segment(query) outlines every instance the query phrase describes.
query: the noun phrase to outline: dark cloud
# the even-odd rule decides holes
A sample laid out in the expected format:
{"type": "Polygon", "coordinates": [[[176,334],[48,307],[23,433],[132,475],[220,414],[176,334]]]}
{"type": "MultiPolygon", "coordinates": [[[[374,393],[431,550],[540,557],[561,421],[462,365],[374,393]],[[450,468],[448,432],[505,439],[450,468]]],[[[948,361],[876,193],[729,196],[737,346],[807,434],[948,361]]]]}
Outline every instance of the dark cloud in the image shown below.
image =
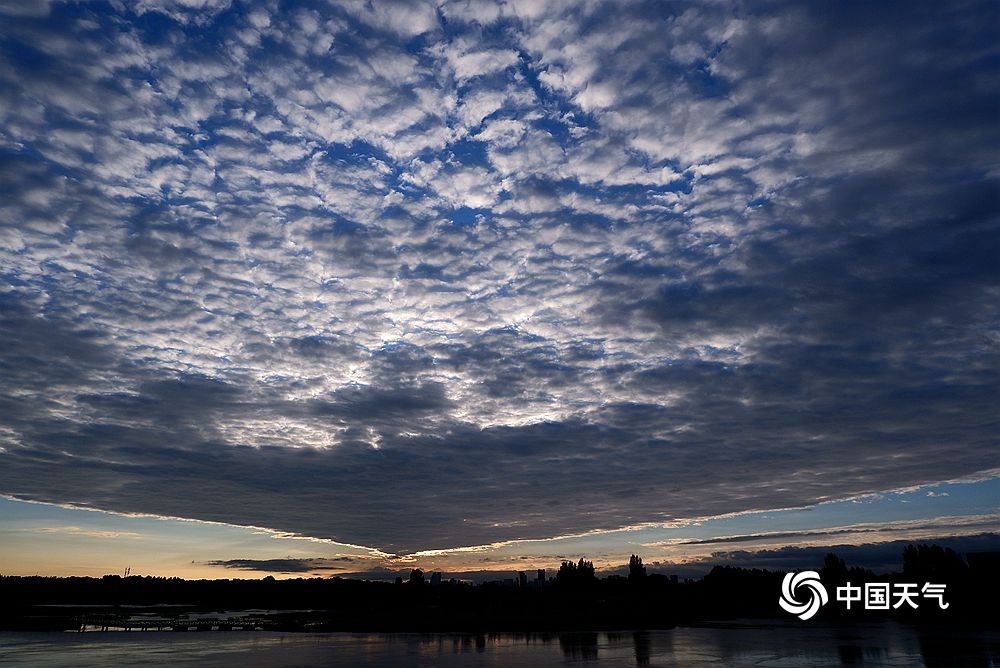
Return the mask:
{"type": "MultiPolygon", "coordinates": [[[[681,564],[654,563],[649,566],[649,571],[671,574],[679,574],[683,577],[700,577],[708,573],[710,569],[717,565],[767,569],[778,571],[791,571],[822,568],[825,556],[831,553],[844,560],[848,567],[860,567],[879,573],[901,572],[903,551],[910,544],[932,544],[951,549],[962,555],[972,552],[994,552],[1000,545],[1000,536],[988,533],[968,536],[953,536],[916,540],[892,540],[843,544],[828,544],[821,546],[790,546],[770,549],[720,550],[705,558],[681,564]]],[[[837,535],[833,533],[816,533],[816,537],[837,535]]]]}
{"type": "Polygon", "coordinates": [[[289,558],[267,559],[241,559],[217,560],[206,562],[210,566],[219,566],[232,569],[264,572],[295,573],[312,573],[336,568],[341,569],[356,559],[349,557],[338,557],[334,558],[289,558]]]}
{"type": "Polygon", "coordinates": [[[0,92],[0,190],[0,492],[23,498],[262,526],[403,552],[811,503],[995,470],[1000,332],[998,250],[997,6],[987,2],[862,5],[598,3],[583,10],[456,5],[395,8],[304,3],[279,14],[254,3],[149,2],[127,7],[38,2],[15,11],[0,2],[0,92]]]}

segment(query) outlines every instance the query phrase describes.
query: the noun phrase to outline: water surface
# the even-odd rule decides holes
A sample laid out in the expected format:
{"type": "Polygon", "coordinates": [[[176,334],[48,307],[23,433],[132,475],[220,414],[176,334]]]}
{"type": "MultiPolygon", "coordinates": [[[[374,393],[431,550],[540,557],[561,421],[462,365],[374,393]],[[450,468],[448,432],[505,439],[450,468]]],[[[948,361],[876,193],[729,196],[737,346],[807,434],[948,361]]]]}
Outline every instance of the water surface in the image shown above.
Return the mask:
{"type": "Polygon", "coordinates": [[[0,633],[0,667],[27,666],[34,668],[129,666],[193,666],[247,668],[338,666],[526,666],[691,666],[779,667],[868,666],[982,667],[1000,664],[1000,631],[919,629],[891,623],[858,625],[818,626],[784,623],[682,627],[665,631],[529,634],[390,634],[235,632],[0,633]]]}

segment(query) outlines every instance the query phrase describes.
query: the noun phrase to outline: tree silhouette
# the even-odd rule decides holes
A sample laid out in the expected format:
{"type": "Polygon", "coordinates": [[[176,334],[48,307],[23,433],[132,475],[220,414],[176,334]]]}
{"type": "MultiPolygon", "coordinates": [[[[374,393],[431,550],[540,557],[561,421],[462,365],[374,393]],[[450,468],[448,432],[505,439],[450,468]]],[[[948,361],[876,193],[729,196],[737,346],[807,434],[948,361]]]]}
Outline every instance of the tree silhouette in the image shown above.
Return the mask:
{"type": "Polygon", "coordinates": [[[641,558],[634,554],[630,556],[629,565],[629,581],[636,581],[646,577],[646,569],[642,562],[641,558]]]}
{"type": "Polygon", "coordinates": [[[905,576],[926,580],[938,578],[949,578],[963,575],[968,568],[961,556],[950,548],[943,548],[938,545],[911,545],[903,549],[903,572],[905,576]]]}
{"type": "Polygon", "coordinates": [[[820,574],[823,579],[832,582],[843,582],[847,580],[848,576],[848,570],[845,561],[831,552],[826,555],[824,559],[823,566],[820,570],[820,574]]]}
{"type": "Polygon", "coordinates": [[[562,584],[577,583],[596,580],[595,573],[595,569],[592,562],[581,558],[575,565],[572,561],[563,561],[557,573],[556,578],[557,582],[562,584]]]}

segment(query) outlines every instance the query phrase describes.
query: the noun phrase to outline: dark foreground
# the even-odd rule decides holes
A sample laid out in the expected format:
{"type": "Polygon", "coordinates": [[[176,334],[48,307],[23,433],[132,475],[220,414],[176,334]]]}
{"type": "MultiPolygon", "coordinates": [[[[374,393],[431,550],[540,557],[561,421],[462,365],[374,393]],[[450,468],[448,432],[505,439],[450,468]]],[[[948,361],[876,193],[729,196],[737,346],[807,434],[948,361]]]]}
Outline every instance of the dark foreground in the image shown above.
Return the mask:
{"type": "Polygon", "coordinates": [[[550,586],[531,588],[451,583],[414,585],[337,579],[187,581],[174,579],[114,576],[101,579],[79,578],[0,578],[0,598],[5,604],[0,616],[0,630],[146,629],[151,630],[224,630],[397,632],[486,631],[553,631],[575,629],[671,628],[677,621],[677,606],[683,587],[657,577],[636,587],[626,582],[594,581],[573,586],[550,586]]]}

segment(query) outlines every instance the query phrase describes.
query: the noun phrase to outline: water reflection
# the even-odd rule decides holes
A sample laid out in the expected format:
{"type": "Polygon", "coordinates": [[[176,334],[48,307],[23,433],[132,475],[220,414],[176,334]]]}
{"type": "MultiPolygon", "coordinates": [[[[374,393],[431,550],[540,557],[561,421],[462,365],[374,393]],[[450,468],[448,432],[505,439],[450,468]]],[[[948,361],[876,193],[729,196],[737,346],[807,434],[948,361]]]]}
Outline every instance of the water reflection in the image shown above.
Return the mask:
{"type": "Polygon", "coordinates": [[[650,664],[650,653],[651,643],[649,631],[638,631],[633,633],[633,641],[635,653],[636,666],[646,666],[650,664]]]}
{"type": "Polygon", "coordinates": [[[559,635],[559,644],[565,656],[571,660],[596,660],[598,657],[598,633],[563,633],[559,635]]]}
{"type": "Polygon", "coordinates": [[[437,634],[320,634],[252,632],[232,633],[178,633],[156,632],[65,634],[0,633],[0,668],[19,666],[50,668],[119,665],[193,665],[222,668],[269,668],[279,666],[511,666],[561,666],[565,665],[610,666],[751,666],[763,668],[798,665],[823,666],[914,666],[976,668],[1000,664],[1000,629],[978,630],[963,628],[916,628],[889,623],[845,626],[827,626],[777,622],[684,627],[663,631],[550,633],[437,634]]]}
{"type": "Polygon", "coordinates": [[[996,638],[989,639],[969,634],[959,638],[954,638],[942,633],[925,633],[920,634],[919,642],[921,654],[926,668],[990,668],[1000,664],[1000,641],[996,638]]]}
{"type": "Polygon", "coordinates": [[[866,642],[864,635],[859,635],[853,627],[834,628],[834,637],[837,644],[837,652],[841,665],[877,665],[885,663],[883,647],[866,642]]]}

